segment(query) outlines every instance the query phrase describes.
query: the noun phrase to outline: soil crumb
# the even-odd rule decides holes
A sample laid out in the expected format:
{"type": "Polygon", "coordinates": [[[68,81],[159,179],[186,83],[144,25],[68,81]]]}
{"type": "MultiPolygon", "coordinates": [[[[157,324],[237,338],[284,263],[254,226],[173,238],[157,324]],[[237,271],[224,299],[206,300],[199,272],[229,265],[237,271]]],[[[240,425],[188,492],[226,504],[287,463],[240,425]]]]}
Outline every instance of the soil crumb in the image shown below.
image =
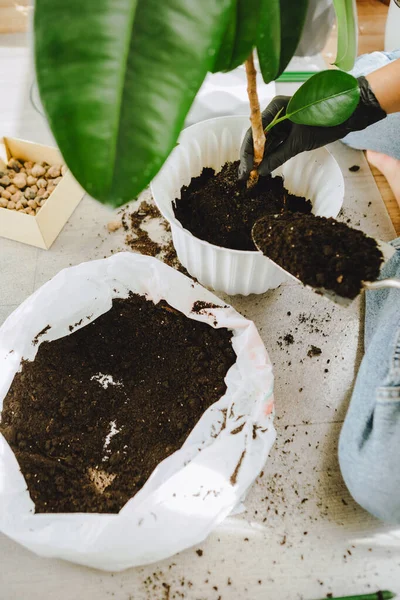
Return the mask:
{"type": "Polygon", "coordinates": [[[133,295],[126,299],[114,299],[111,309],[91,323],[67,336],[51,342],[42,341],[34,361],[23,361],[21,371],[17,373],[5,399],[1,418],[0,429],[15,453],[37,512],[100,512],[117,513],[142,487],[156,466],[165,458],[179,449],[205,410],[226,392],[224,377],[236,359],[231,342],[232,333],[225,328],[217,329],[188,318],[162,301],[155,305],[141,296],[133,295]]]}
{"type": "Polygon", "coordinates": [[[286,214],[275,216],[268,216],[260,219],[254,227],[253,234],[263,253],[303,282],[315,288],[323,288],[330,290],[343,297],[353,299],[360,293],[363,281],[372,281],[377,280],[383,258],[375,240],[367,236],[361,231],[353,229],[344,223],[339,222],[332,218],[319,217],[312,214],[286,214]]]}
{"type": "Polygon", "coordinates": [[[283,337],[283,341],[284,341],[286,345],[290,345],[294,343],[294,338],[292,334],[288,333],[283,337]]]}
{"type": "Polygon", "coordinates": [[[237,478],[243,461],[246,453],[246,450],[244,450],[241,455],[239,460],[235,468],[235,469],[230,478],[230,482],[233,487],[237,482],[237,478]]]}
{"type": "Polygon", "coordinates": [[[308,350],[307,355],[308,357],[312,357],[320,355],[322,352],[321,348],[314,346],[316,345],[311,345],[310,349],[308,350]]]}
{"type": "Polygon", "coordinates": [[[203,301],[196,301],[193,305],[191,311],[191,312],[196,313],[200,313],[206,311],[210,309],[214,309],[227,308],[227,305],[221,306],[219,306],[215,304],[203,301]]]}
{"type": "Polygon", "coordinates": [[[50,325],[46,325],[34,338],[31,343],[35,346],[39,343],[40,338],[48,332],[51,328],[51,326],[50,325]]]}
{"type": "Polygon", "coordinates": [[[249,191],[243,182],[239,182],[237,177],[239,161],[230,163],[226,163],[217,175],[212,168],[204,168],[200,176],[193,178],[188,186],[183,186],[181,190],[181,198],[175,200],[174,211],[176,217],[187,230],[197,237],[216,245],[233,249],[252,251],[256,250],[252,240],[251,233],[254,224],[261,216],[295,211],[305,213],[310,213],[312,209],[311,201],[290,194],[284,187],[284,183],[282,177],[260,177],[257,185],[249,191]]]}

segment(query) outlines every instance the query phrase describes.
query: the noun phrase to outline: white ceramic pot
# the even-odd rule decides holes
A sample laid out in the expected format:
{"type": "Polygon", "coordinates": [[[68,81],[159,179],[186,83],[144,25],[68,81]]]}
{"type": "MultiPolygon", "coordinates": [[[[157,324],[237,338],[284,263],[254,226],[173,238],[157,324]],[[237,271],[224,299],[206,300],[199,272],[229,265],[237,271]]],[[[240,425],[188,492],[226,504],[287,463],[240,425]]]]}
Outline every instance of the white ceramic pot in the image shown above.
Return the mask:
{"type": "MultiPolygon", "coordinates": [[[[204,285],[231,295],[240,294],[263,293],[269,289],[276,288],[285,280],[285,276],[272,262],[257,251],[241,251],[220,247],[199,239],[186,230],[174,216],[173,201],[180,196],[181,186],[189,184],[192,177],[199,176],[204,167],[212,167],[218,172],[226,161],[237,161],[242,140],[249,125],[248,117],[231,116],[215,118],[192,125],[182,132],[178,144],[159,173],[153,181],[151,187],[154,199],[160,211],[170,224],[175,248],[180,261],[192,276],[204,285]]],[[[337,162],[325,147],[311,152],[303,153],[293,158],[273,173],[284,176],[285,186],[289,192],[312,200],[315,214],[327,217],[337,217],[342,205],[344,194],[344,180],[337,162]]]]}

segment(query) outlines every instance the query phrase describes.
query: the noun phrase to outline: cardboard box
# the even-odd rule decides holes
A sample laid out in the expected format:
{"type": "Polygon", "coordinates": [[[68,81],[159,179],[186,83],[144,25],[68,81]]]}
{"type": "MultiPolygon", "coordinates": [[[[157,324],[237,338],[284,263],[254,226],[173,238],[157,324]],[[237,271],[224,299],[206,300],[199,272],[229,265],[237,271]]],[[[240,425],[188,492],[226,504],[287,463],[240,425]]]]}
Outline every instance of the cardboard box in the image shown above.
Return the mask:
{"type": "MultiPolygon", "coordinates": [[[[85,192],[76,181],[68,170],[58,185],[35,216],[0,207],[0,236],[48,250],[56,238],[81,200],[85,192]]],[[[63,160],[57,148],[5,136],[0,143],[0,157],[6,162],[12,157],[26,161],[39,162],[45,162],[51,165],[63,165],[63,160]]]]}

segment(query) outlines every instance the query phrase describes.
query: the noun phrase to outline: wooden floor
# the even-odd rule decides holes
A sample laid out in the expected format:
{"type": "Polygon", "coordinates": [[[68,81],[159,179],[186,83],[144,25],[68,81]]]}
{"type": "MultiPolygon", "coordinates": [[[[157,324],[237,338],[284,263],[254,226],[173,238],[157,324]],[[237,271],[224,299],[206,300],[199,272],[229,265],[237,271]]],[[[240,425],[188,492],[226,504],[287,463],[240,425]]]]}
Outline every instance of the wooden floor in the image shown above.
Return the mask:
{"type": "MultiPolygon", "coordinates": [[[[357,0],[359,23],[359,43],[358,54],[362,54],[384,49],[384,34],[388,7],[378,0],[357,0]]],[[[397,234],[400,235],[400,210],[397,202],[384,176],[375,168],[371,166],[371,170],[391,218],[397,234]]],[[[337,31],[335,27],[323,53],[325,58],[328,63],[332,63],[335,57],[337,31]]]]}

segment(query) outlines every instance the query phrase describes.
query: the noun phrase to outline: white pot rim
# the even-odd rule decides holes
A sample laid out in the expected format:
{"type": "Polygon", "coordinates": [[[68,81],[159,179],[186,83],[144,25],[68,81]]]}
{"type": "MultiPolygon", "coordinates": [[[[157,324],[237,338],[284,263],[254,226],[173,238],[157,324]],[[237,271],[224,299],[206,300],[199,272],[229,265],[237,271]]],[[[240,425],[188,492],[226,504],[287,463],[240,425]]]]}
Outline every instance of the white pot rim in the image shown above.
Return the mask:
{"type": "MultiPolygon", "coordinates": [[[[257,250],[254,251],[233,249],[216,245],[195,236],[181,224],[179,220],[174,216],[172,217],[168,215],[158,203],[153,188],[153,180],[150,185],[150,189],[157,208],[165,219],[181,230],[182,233],[186,236],[194,239],[204,246],[212,248],[218,251],[227,252],[237,255],[246,256],[251,256],[262,255],[262,252],[257,250]]],[[[222,122],[242,121],[246,120],[250,123],[249,116],[230,115],[228,116],[224,116],[216,117],[195,123],[184,129],[185,132],[189,131],[202,125],[206,126],[217,121],[222,122]]],[[[324,151],[328,154],[333,157],[330,151],[325,147],[319,149],[324,151]]],[[[162,169],[163,170],[168,168],[168,158],[166,162],[162,169]]],[[[284,179],[283,175],[278,175],[280,176],[284,179]]]]}

